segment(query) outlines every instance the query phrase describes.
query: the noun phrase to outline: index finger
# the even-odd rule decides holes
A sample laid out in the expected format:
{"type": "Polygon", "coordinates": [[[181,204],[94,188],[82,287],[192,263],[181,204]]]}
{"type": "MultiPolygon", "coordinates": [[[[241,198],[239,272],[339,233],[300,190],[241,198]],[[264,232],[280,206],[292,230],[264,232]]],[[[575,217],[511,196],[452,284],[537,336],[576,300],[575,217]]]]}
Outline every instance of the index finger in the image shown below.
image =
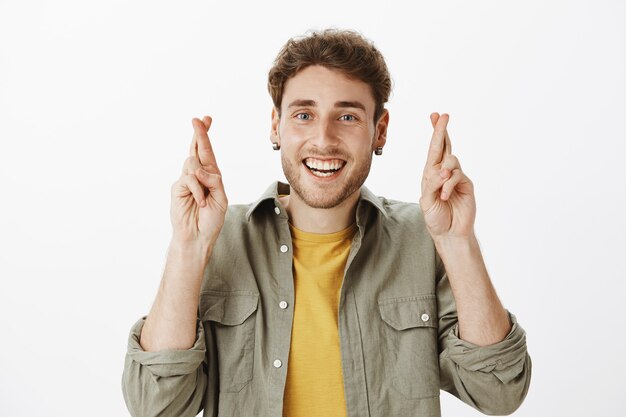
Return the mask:
{"type": "MultiPolygon", "coordinates": [[[[450,155],[451,153],[451,143],[449,135],[446,127],[444,139],[445,139],[444,146],[444,153],[450,155]]],[[[431,121],[433,128],[435,127],[438,120],[440,116],[436,113],[432,113],[434,114],[431,114],[431,121]]]]}
{"type": "Polygon", "coordinates": [[[451,154],[451,143],[450,138],[447,129],[447,127],[444,132],[444,154],[449,155],[451,154]]]}
{"type": "MultiPolygon", "coordinates": [[[[198,148],[198,135],[196,131],[196,126],[194,120],[198,120],[197,118],[193,118],[192,121],[192,126],[194,130],[194,135],[193,133],[191,144],[190,143],[189,155],[198,159],[199,161],[198,148]]],[[[204,129],[206,132],[207,128],[207,125],[205,121],[210,119],[206,115],[203,119],[202,124],[204,124],[204,129]]]]}
{"type": "Polygon", "coordinates": [[[434,125],[434,130],[428,152],[427,161],[427,165],[433,166],[439,164],[442,160],[445,153],[450,153],[451,149],[451,145],[449,145],[449,139],[447,136],[447,132],[446,127],[449,119],[449,115],[445,113],[440,116],[436,113],[432,113],[431,116],[431,121],[434,125]]]}
{"type": "Polygon", "coordinates": [[[194,128],[194,140],[196,144],[195,152],[202,166],[214,169],[218,174],[219,171],[215,157],[207,132],[211,125],[212,120],[209,116],[205,116],[202,121],[196,118],[192,119],[192,124],[194,128]]]}

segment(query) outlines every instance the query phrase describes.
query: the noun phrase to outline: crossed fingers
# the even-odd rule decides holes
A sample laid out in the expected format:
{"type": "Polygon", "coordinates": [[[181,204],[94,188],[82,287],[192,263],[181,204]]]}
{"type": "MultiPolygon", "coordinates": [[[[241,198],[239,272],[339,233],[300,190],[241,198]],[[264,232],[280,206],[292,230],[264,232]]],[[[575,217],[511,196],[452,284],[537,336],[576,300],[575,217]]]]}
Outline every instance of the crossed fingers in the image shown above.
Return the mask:
{"type": "Polygon", "coordinates": [[[222,175],[217,165],[214,153],[207,133],[213,120],[208,116],[204,116],[201,120],[197,118],[192,118],[192,124],[194,132],[189,150],[189,155],[184,164],[182,172],[185,175],[201,175],[203,170],[214,174],[222,175]]]}
{"type": "Polygon", "coordinates": [[[199,163],[191,165],[191,170],[187,169],[187,173],[194,173],[197,168],[202,168],[207,171],[221,175],[221,173],[217,165],[216,159],[207,133],[212,123],[212,119],[208,116],[204,116],[202,120],[195,118],[192,119],[192,125],[194,129],[194,133],[190,147],[190,159],[195,159],[199,163]]]}
{"type": "Polygon", "coordinates": [[[422,193],[423,203],[425,207],[432,207],[439,196],[443,201],[448,199],[458,184],[464,182],[469,182],[469,180],[462,171],[458,158],[451,153],[452,145],[447,130],[447,126],[449,119],[449,115],[445,113],[440,116],[437,112],[431,115],[431,120],[434,130],[428,152],[426,164],[424,171],[422,183],[422,193]]]}
{"type": "Polygon", "coordinates": [[[451,144],[449,136],[447,132],[447,126],[449,119],[449,115],[445,113],[440,116],[436,112],[431,115],[431,120],[434,130],[429,149],[427,159],[427,166],[435,166],[440,163],[441,163],[445,155],[451,155],[451,144]]]}
{"type": "Polygon", "coordinates": [[[183,166],[181,179],[179,181],[184,184],[199,205],[203,207],[208,203],[205,201],[208,184],[221,181],[221,173],[217,165],[214,153],[207,133],[213,120],[208,116],[204,116],[201,120],[197,118],[192,118],[192,124],[194,131],[189,150],[189,156],[185,161],[183,166]]]}

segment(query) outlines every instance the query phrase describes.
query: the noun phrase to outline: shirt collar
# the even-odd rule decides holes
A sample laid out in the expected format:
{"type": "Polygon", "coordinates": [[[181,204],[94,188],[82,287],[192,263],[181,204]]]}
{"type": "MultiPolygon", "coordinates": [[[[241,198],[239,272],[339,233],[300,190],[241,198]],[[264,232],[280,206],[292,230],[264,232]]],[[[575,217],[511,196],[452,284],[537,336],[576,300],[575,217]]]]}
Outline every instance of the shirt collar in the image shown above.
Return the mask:
{"type": "MultiPolygon", "coordinates": [[[[260,198],[253,203],[246,213],[246,218],[249,222],[251,216],[264,201],[269,200],[278,200],[279,195],[283,195],[290,194],[290,188],[289,184],[279,181],[275,181],[267,188],[260,198]]],[[[367,201],[382,213],[386,217],[388,217],[387,212],[382,203],[381,199],[376,196],[365,186],[361,186],[361,191],[359,201],[356,206],[360,205],[361,201],[367,201]]]]}

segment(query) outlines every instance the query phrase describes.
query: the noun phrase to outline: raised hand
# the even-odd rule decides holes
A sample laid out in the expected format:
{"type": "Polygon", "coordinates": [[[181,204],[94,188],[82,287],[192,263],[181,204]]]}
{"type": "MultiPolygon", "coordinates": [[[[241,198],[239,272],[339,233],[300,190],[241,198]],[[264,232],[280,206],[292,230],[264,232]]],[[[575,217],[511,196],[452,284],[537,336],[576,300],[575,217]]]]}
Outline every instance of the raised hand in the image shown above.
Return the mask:
{"type": "Polygon", "coordinates": [[[223,186],[221,174],[217,164],[207,132],[211,126],[212,120],[208,115],[201,120],[197,118],[192,118],[192,124],[194,131],[189,155],[184,164],[181,176],[172,186],[171,191],[172,200],[170,214],[173,227],[173,240],[178,243],[190,243],[213,244],[217,238],[223,225],[228,202],[223,186]]]}
{"type": "Polygon", "coordinates": [[[421,188],[422,194],[419,201],[428,230],[434,240],[443,238],[454,237],[466,238],[473,235],[476,212],[476,207],[473,184],[469,178],[462,172],[458,159],[451,152],[451,143],[447,131],[449,115],[445,113],[440,116],[437,112],[430,115],[434,130],[422,179],[421,188]]]}

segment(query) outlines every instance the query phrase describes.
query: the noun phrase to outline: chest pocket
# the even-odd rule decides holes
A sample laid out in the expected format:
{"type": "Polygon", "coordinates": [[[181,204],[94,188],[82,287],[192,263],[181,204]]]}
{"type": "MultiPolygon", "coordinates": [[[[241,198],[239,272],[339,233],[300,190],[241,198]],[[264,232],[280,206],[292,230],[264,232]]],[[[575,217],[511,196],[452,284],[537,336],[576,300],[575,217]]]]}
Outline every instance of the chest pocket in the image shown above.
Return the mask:
{"type": "Polygon", "coordinates": [[[255,293],[244,291],[225,292],[217,291],[206,291],[201,294],[200,302],[203,313],[203,321],[208,323],[216,342],[220,392],[240,392],[249,382],[253,376],[255,333],[255,321],[259,295],[255,293]]]}
{"type": "Polygon", "coordinates": [[[437,338],[438,332],[436,296],[432,294],[382,299],[378,301],[381,318],[385,323],[385,349],[386,363],[393,371],[391,378],[393,387],[407,398],[416,399],[438,397],[440,388],[437,338]]]}

